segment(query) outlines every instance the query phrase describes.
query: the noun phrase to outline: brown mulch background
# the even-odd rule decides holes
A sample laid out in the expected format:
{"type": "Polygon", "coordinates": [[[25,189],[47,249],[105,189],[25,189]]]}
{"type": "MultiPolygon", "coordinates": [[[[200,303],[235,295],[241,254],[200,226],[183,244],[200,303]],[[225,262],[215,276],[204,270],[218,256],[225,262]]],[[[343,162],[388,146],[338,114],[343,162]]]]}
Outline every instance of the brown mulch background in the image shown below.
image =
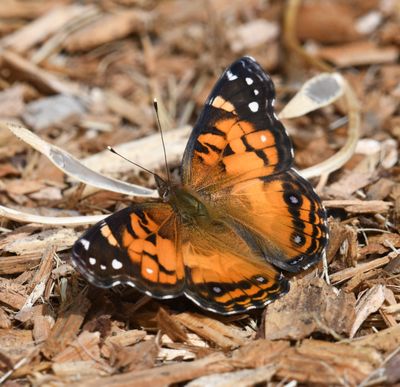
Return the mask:
{"type": "MultiPolygon", "coordinates": [[[[0,218],[0,380],[8,387],[31,385],[150,386],[174,384],[196,386],[250,386],[255,384],[277,386],[304,384],[359,386],[400,384],[400,191],[398,157],[400,133],[400,6],[397,0],[265,1],[216,0],[212,1],[156,0],[1,0],[0,5],[0,119],[21,123],[44,139],[82,159],[113,146],[158,133],[151,102],[155,96],[162,102],[165,131],[193,124],[214,82],[226,66],[245,53],[253,56],[271,73],[276,85],[278,113],[305,81],[325,69],[335,69],[347,79],[359,99],[362,118],[360,139],[352,158],[339,170],[322,179],[313,181],[329,210],[331,239],[327,255],[329,276],[323,276],[323,262],[292,279],[290,293],[261,311],[230,317],[220,317],[198,309],[184,298],[161,303],[143,296],[130,288],[103,290],[89,286],[69,265],[70,247],[85,227],[64,227],[22,223],[0,218]],[[284,29],[298,3],[294,30],[284,29]],[[294,42],[299,41],[306,53],[300,51],[294,42]]],[[[129,204],[131,198],[107,191],[91,190],[64,175],[44,157],[4,129],[0,130],[0,205],[46,216],[71,216],[110,213],[129,204]]],[[[316,165],[342,148],[347,136],[346,113],[338,103],[285,123],[294,143],[297,169],[316,165]]],[[[122,169],[111,170],[110,176],[152,188],[155,181],[126,162],[122,169]]],[[[143,166],[163,172],[162,143],[154,143],[158,159],[147,165],[146,158],[138,160],[143,166]]],[[[178,160],[171,160],[171,168],[177,174],[178,160]]]]}

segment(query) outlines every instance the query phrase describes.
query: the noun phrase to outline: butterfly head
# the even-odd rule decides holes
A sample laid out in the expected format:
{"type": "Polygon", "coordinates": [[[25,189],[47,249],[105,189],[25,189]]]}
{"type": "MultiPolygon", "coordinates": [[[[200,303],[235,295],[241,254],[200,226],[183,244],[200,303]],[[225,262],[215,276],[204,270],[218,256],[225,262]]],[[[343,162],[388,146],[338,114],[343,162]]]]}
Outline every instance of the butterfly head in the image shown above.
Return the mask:
{"type": "Polygon", "coordinates": [[[154,175],[157,187],[158,192],[160,197],[164,202],[168,202],[170,198],[171,190],[171,184],[167,181],[161,178],[159,175],[156,174],[154,175]]]}

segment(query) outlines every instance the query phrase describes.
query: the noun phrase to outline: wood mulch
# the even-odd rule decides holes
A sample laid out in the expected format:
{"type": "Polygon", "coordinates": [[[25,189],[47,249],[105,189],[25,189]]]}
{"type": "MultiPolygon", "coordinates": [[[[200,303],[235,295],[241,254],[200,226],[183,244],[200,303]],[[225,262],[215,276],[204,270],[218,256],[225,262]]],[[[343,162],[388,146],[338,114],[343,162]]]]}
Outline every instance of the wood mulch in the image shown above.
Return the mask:
{"type": "MultiPolygon", "coordinates": [[[[125,287],[103,290],[90,286],[70,265],[70,248],[85,226],[47,225],[0,217],[0,384],[7,386],[155,386],[162,385],[215,386],[251,386],[257,384],[275,386],[318,385],[371,386],[400,384],[400,170],[398,162],[400,131],[400,4],[395,0],[270,1],[132,0],[1,0],[0,5],[0,120],[18,123],[32,130],[37,136],[85,161],[98,171],[126,182],[154,188],[154,181],[138,169],[104,150],[108,145],[135,143],[138,155],[124,154],[147,168],[163,172],[164,161],[152,104],[154,96],[159,100],[165,134],[172,137],[167,146],[171,170],[177,174],[188,125],[193,124],[215,80],[226,66],[245,53],[253,56],[272,75],[277,91],[278,113],[306,80],[324,70],[336,70],[348,81],[357,96],[362,117],[360,138],[350,159],[337,171],[313,180],[329,212],[330,236],[326,274],[322,262],[291,279],[291,292],[261,311],[226,318],[199,310],[189,300],[181,299],[159,302],[125,287]]],[[[0,130],[0,204],[11,209],[47,217],[110,214],[135,200],[119,193],[87,187],[66,176],[43,156],[2,126],[0,130]]],[[[296,165],[300,170],[318,164],[340,150],[347,140],[348,118],[340,102],[298,118],[284,121],[294,144],[296,165]]]]}

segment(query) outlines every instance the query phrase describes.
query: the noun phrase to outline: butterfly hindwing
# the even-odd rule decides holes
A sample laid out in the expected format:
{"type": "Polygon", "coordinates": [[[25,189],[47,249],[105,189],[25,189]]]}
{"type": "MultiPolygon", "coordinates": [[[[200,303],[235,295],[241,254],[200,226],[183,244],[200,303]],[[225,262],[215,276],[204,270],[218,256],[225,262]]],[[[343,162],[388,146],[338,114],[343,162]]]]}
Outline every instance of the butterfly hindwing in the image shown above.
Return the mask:
{"type": "Polygon", "coordinates": [[[295,272],[308,267],[319,260],[322,256],[328,241],[328,230],[326,222],[326,213],[319,198],[314,191],[310,183],[293,170],[289,170],[272,176],[258,178],[236,184],[230,188],[221,200],[221,205],[229,207],[225,210],[232,223],[236,224],[241,233],[253,248],[260,250],[263,256],[270,262],[284,270],[295,272]]]}
{"type": "Polygon", "coordinates": [[[192,186],[195,190],[210,189],[215,186],[222,187],[226,182],[249,179],[254,177],[270,175],[290,168],[293,159],[292,146],[284,128],[274,113],[275,90],[271,78],[266,74],[255,60],[250,57],[243,57],[234,63],[224,72],[211,93],[199,118],[194,127],[184,154],[182,166],[183,183],[192,186]]]}
{"type": "Polygon", "coordinates": [[[233,314],[264,306],[288,291],[289,286],[287,280],[262,258],[253,253],[243,238],[232,228],[226,224],[216,221],[210,223],[209,227],[205,229],[195,227],[183,228],[182,252],[184,261],[186,282],[185,295],[191,299],[202,308],[222,314],[233,314]]]}
{"type": "Polygon", "coordinates": [[[170,298],[181,294],[184,283],[184,272],[182,259],[179,247],[179,232],[177,232],[177,218],[170,205],[162,203],[144,203],[131,206],[115,213],[91,228],[75,243],[72,252],[72,261],[75,267],[94,285],[102,287],[110,287],[119,284],[128,284],[137,288],[145,293],[158,298],[170,298]]]}

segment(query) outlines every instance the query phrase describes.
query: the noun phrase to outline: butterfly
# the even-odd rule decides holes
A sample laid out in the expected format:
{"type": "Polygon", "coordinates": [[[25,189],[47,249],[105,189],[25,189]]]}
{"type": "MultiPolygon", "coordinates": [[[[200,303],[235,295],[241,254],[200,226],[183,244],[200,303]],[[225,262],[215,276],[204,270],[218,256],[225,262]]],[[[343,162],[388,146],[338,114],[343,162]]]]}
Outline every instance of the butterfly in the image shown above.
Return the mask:
{"type": "Polygon", "coordinates": [[[207,100],[188,141],[181,164],[181,182],[174,184],[155,176],[160,199],[149,202],[134,204],[113,214],[86,231],[75,243],[72,250],[72,264],[87,280],[96,286],[107,288],[122,284],[127,284],[156,299],[169,299],[184,295],[203,309],[224,315],[241,313],[251,309],[263,307],[288,291],[289,285],[281,270],[295,273],[317,262],[324,254],[328,239],[326,212],[310,183],[299,175],[292,166],[294,155],[290,139],[274,111],[275,91],[271,78],[252,57],[245,56],[231,64],[220,77],[207,100]]]}

